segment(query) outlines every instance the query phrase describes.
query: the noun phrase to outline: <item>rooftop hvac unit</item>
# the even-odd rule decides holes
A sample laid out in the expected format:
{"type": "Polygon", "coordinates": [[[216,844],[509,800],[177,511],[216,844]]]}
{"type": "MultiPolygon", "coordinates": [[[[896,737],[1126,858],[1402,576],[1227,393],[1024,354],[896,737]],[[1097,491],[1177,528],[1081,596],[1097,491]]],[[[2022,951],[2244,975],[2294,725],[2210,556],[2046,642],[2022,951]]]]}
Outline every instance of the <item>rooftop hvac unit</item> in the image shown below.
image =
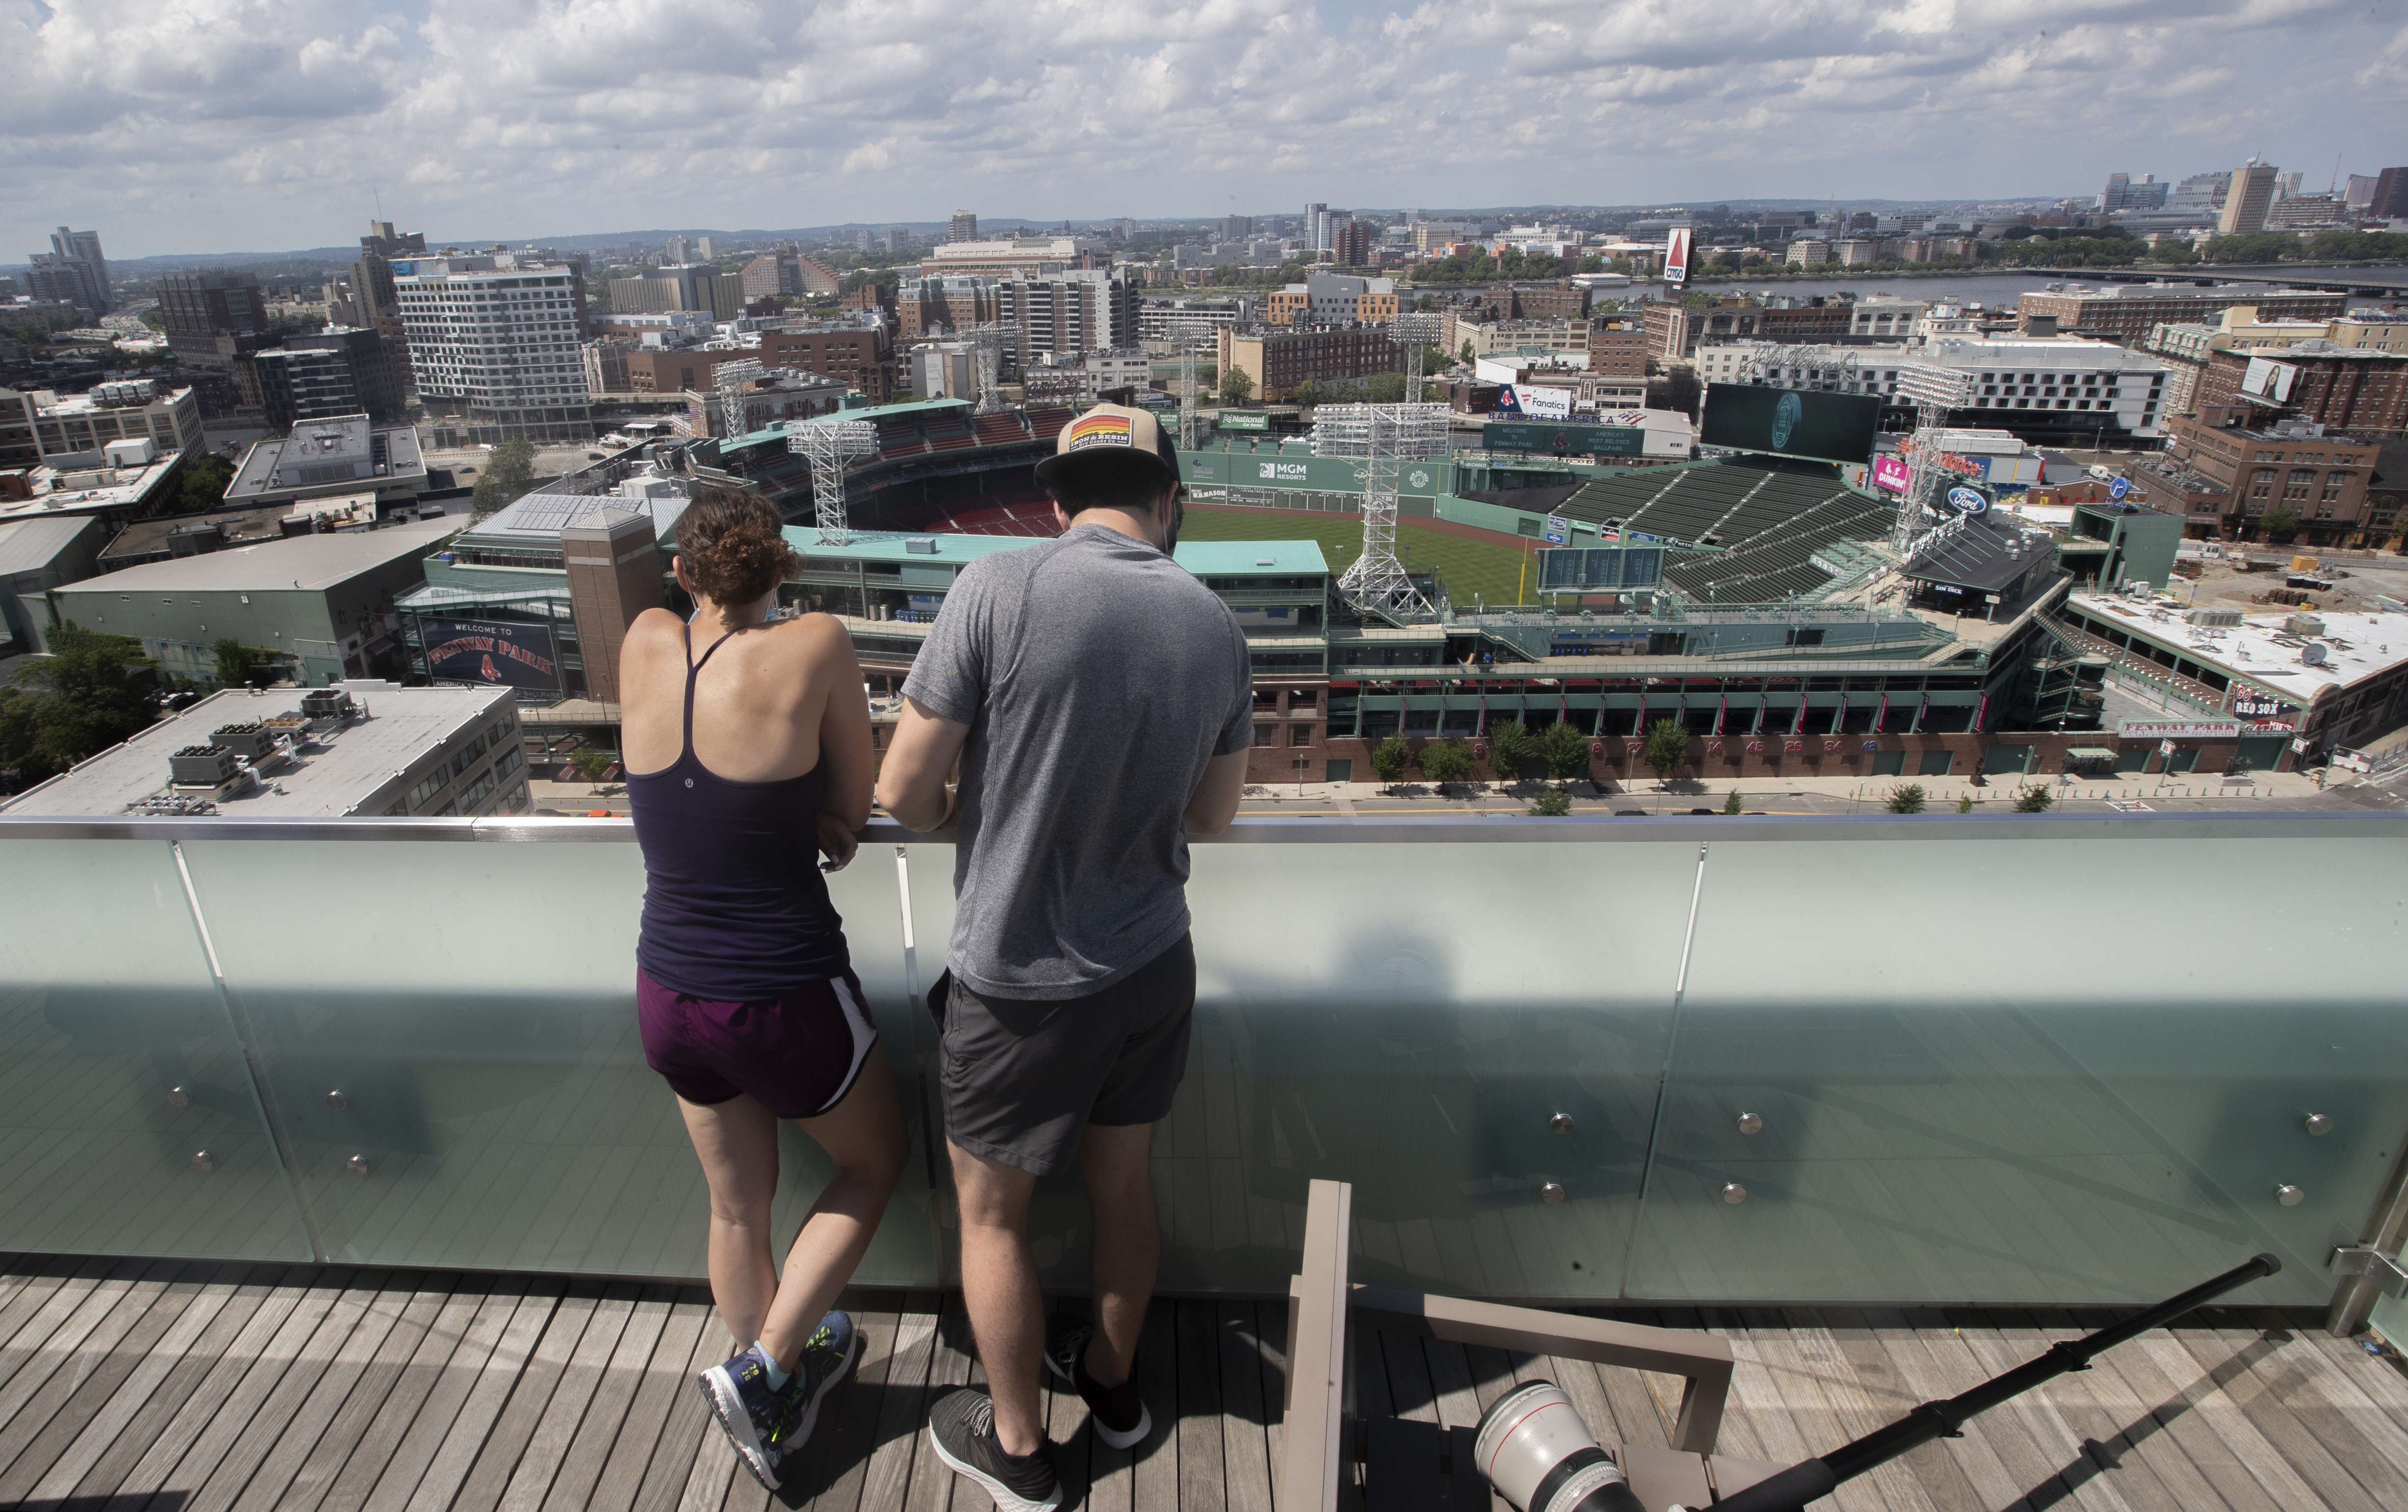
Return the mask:
{"type": "Polygon", "coordinates": [[[348,693],[337,689],[320,689],[306,692],[302,701],[302,714],[311,720],[340,720],[350,717],[353,708],[352,701],[348,693]]]}
{"type": "Polygon", "coordinates": [[[2187,610],[2184,618],[2188,624],[2200,627],[2237,627],[2243,623],[2243,617],[2237,607],[2200,607],[2187,610]]]}
{"type": "Polygon", "coordinates": [[[180,787],[217,787],[234,778],[238,768],[235,752],[224,744],[185,746],[172,754],[170,762],[170,784],[180,787]]]}
{"type": "Polygon", "coordinates": [[[277,735],[259,721],[223,725],[212,733],[212,741],[230,749],[246,761],[258,762],[276,749],[277,735]]]}
{"type": "Polygon", "coordinates": [[[2329,655],[2328,648],[2321,644],[2312,642],[2301,648],[2300,660],[2302,663],[2311,666],[2324,666],[2328,664],[2329,655]]]}
{"type": "Polygon", "coordinates": [[[2323,635],[2326,629],[2325,621],[2317,615],[2302,613],[2289,616],[2285,622],[2285,628],[2287,633],[2304,636],[2315,636],[2323,635]]]}
{"type": "Polygon", "coordinates": [[[904,543],[907,553],[936,555],[939,550],[939,543],[935,536],[910,536],[906,538],[904,543]]]}

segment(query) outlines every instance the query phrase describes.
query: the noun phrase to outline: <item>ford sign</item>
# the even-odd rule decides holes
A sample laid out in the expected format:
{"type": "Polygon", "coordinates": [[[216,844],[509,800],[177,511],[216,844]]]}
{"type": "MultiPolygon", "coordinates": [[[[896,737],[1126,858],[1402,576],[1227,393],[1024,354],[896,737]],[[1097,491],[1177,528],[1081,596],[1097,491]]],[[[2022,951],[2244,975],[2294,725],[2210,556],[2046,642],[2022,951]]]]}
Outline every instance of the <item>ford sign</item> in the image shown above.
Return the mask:
{"type": "Polygon", "coordinates": [[[1958,487],[1950,490],[1946,495],[1946,503],[1965,515],[1977,515],[1986,511],[1989,502],[1980,492],[1970,488],[1958,487]]]}

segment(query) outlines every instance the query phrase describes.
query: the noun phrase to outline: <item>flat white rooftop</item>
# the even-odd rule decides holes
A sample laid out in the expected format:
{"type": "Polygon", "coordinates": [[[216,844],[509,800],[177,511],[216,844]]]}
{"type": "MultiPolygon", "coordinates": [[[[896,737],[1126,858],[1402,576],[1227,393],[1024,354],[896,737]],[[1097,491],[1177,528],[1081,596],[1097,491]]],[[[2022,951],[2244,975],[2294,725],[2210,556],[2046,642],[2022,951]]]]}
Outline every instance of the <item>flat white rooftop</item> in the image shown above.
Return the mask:
{"type": "MultiPolygon", "coordinates": [[[[309,736],[296,759],[262,773],[260,785],[217,801],[220,815],[288,818],[333,817],[350,813],[434,751],[509,716],[515,695],[509,688],[408,688],[377,679],[336,684],[366,709],[367,717],[309,736]]],[[[215,729],[299,712],[305,688],[222,691],[0,806],[0,812],[21,815],[119,816],[136,802],[170,792],[170,755],[186,747],[211,744],[215,729]]]]}
{"type": "Polygon", "coordinates": [[[396,558],[417,555],[460,528],[460,521],[438,519],[394,525],[372,531],[301,535],[167,561],[143,563],[61,588],[63,593],[236,591],[241,592],[319,591],[328,590],[396,558]]]}
{"type": "Polygon", "coordinates": [[[2185,622],[2186,606],[2161,595],[2150,600],[2077,591],[2069,602],[2098,619],[2152,637],[2200,663],[2286,695],[2286,701],[2305,708],[2326,689],[2345,689],[2408,662],[2408,613],[2361,613],[2306,608],[2248,617],[2237,627],[2201,627],[2185,622]],[[2309,614],[2323,622],[2323,634],[2313,636],[2296,635],[2284,628],[2293,614],[2309,614]],[[2313,666],[2300,659],[2311,642],[2322,646],[2326,663],[2313,666]]]}

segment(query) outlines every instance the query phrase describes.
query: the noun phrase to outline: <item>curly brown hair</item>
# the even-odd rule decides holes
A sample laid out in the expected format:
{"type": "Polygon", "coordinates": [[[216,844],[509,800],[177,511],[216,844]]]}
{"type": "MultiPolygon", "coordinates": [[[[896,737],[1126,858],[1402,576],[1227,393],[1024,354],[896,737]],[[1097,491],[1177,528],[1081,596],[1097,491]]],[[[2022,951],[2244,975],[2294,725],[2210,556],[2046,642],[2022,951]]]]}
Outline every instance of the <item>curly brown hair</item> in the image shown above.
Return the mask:
{"type": "Polygon", "coordinates": [[[756,492],[717,486],[698,492],[676,525],[678,551],[695,591],[722,605],[747,603],[763,596],[800,570],[801,560],[782,537],[782,521],[775,506],[756,492]]]}

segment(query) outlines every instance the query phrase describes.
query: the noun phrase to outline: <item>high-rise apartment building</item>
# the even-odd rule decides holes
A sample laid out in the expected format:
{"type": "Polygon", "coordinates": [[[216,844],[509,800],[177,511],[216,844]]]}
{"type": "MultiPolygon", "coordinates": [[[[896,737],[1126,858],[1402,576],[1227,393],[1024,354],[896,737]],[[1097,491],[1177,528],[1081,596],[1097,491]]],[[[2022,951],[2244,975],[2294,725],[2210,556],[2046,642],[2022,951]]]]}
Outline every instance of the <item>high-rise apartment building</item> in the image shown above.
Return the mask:
{"type": "Polygon", "coordinates": [[[965,210],[957,210],[950,216],[947,239],[949,243],[973,242],[979,240],[978,218],[975,212],[965,210]]]}
{"type": "Polygon", "coordinates": [[[263,296],[254,275],[248,272],[163,273],[156,281],[165,333],[177,361],[186,366],[223,370],[229,366],[236,349],[232,344],[222,346],[220,336],[264,335],[268,324],[263,296]]]}
{"type": "Polygon", "coordinates": [[[2408,167],[2386,167],[2377,174],[2366,211],[2371,217],[2387,220],[2408,219],[2408,167]]]}
{"type": "Polygon", "coordinates": [[[1096,269],[1000,278],[996,285],[996,319],[1021,328],[1021,357],[1036,354],[1074,354],[1137,345],[1140,301],[1138,287],[1114,271],[1096,269]]]}
{"type": "Polygon", "coordinates": [[[612,313],[657,313],[679,310],[706,311],[720,320],[734,320],[740,312],[746,295],[744,273],[724,274],[710,264],[672,264],[646,269],[637,278],[609,280],[609,301],[612,313]]]}
{"type": "Polygon", "coordinates": [[[1254,223],[1252,217],[1230,215],[1224,217],[1221,225],[1221,240],[1226,242],[1244,240],[1254,235],[1254,223]]]}
{"type": "Polygon", "coordinates": [[[47,267],[64,273],[77,292],[71,296],[56,293],[45,294],[37,284],[35,297],[66,298],[97,318],[112,309],[108,271],[96,231],[74,231],[62,225],[50,235],[51,252],[33,254],[32,261],[37,269],[47,267]]]}
{"type": "Polygon", "coordinates": [[[2273,203],[2279,170],[2274,165],[2262,164],[2253,157],[2232,175],[2216,229],[2219,235],[2250,235],[2263,230],[2269,209],[2273,203]]]}
{"type": "Polygon", "coordinates": [[[1341,266],[1364,266],[1371,264],[1374,242],[1373,228],[1365,222],[1349,221],[1338,227],[1333,236],[1330,250],[1335,263],[1341,266]]]}
{"type": "Polygon", "coordinates": [[[412,273],[395,279],[411,368],[421,400],[434,414],[457,417],[466,434],[450,433],[455,441],[591,439],[591,411],[580,350],[573,270],[550,264],[500,268],[490,256],[418,261],[412,273]]]}
{"type": "Polygon", "coordinates": [[[664,263],[670,264],[685,264],[694,262],[694,249],[691,240],[681,234],[676,234],[667,238],[665,249],[664,263]]]}
{"type": "Polygon", "coordinates": [[[1301,239],[1308,250],[1315,250],[1326,244],[1321,241],[1322,226],[1328,208],[1326,203],[1312,202],[1305,206],[1301,227],[1301,239]]]}
{"type": "Polygon", "coordinates": [[[716,256],[714,237],[708,235],[703,235],[696,238],[695,248],[697,260],[707,263],[714,261],[716,256]]]}
{"type": "Polygon", "coordinates": [[[2170,209],[2211,213],[2220,209],[2224,204],[2232,175],[2228,171],[2204,173],[2188,177],[2175,184],[2165,207],[2170,209]]]}
{"type": "Polygon", "coordinates": [[[399,422],[405,407],[405,376],[389,345],[372,328],[337,327],[312,335],[289,337],[280,348],[258,351],[237,359],[255,380],[265,422],[272,431],[287,431],[295,422],[365,412],[378,424],[399,422]]]}

